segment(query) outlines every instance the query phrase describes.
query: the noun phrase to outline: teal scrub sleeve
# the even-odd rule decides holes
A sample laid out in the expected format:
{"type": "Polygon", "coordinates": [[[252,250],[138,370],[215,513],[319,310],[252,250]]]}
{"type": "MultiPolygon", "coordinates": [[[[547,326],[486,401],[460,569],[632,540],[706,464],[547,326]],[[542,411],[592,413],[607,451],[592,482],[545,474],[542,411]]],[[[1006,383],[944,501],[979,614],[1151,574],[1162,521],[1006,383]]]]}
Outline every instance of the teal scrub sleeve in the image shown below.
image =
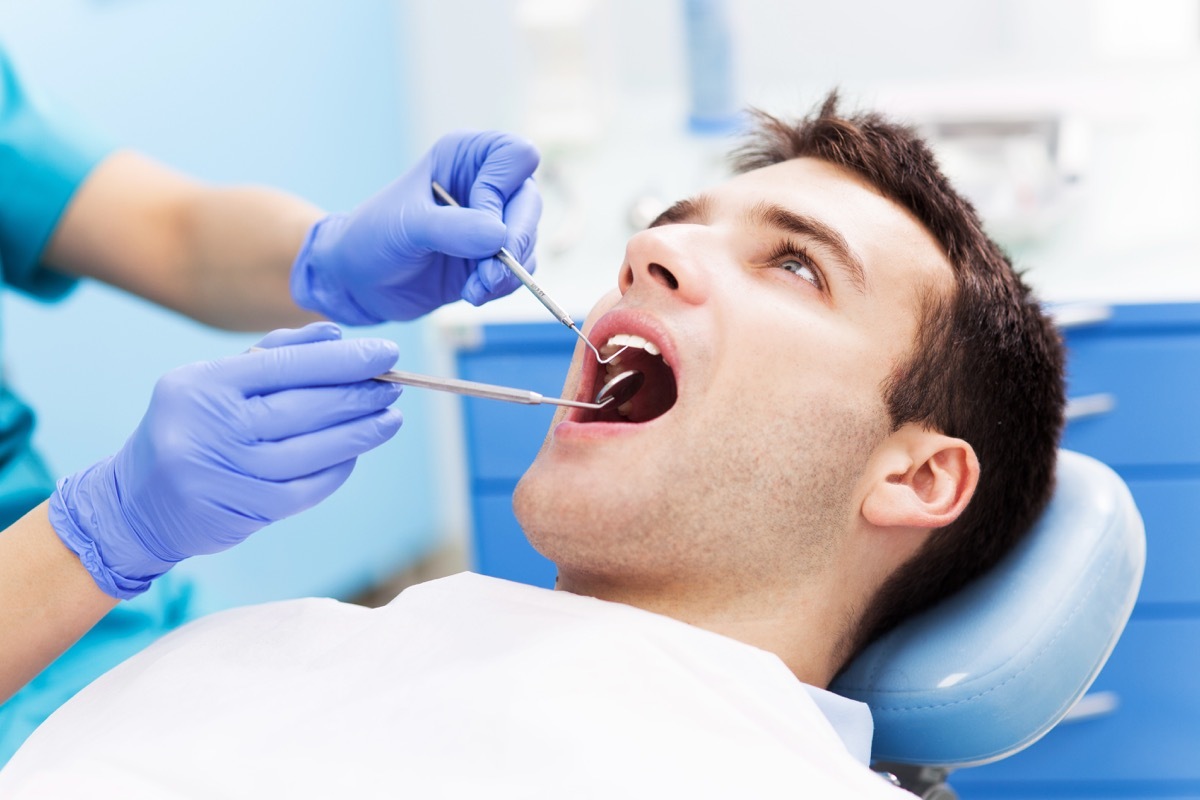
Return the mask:
{"type": "Polygon", "coordinates": [[[40,264],[40,256],[62,213],[76,189],[92,168],[112,148],[89,135],[78,133],[74,124],[69,130],[37,107],[22,84],[4,52],[0,49],[0,271],[5,284],[38,298],[50,300],[64,296],[75,283],[73,278],[46,268],[40,264]]]}
{"type": "MultiPolygon", "coordinates": [[[[75,280],[40,265],[40,256],[70,198],[94,165],[111,149],[107,145],[48,115],[32,101],[0,48],[0,280],[14,288],[41,299],[56,299],[71,289],[75,280]]],[[[41,721],[89,682],[188,618],[190,590],[188,580],[165,576],[145,595],[113,610],[75,645],[8,701],[0,704],[0,768],[41,721]]],[[[49,495],[55,484],[28,445],[33,419],[31,412],[0,383],[0,528],[8,524],[49,495]]]]}

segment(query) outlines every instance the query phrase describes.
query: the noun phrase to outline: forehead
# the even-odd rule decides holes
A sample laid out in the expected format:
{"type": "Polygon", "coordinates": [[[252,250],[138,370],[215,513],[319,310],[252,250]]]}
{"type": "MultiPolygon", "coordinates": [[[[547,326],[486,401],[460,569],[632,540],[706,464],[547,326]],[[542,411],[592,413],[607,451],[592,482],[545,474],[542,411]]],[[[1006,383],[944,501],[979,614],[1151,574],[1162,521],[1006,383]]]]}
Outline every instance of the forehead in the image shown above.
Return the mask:
{"type": "MultiPolygon", "coordinates": [[[[907,352],[916,335],[924,300],[930,293],[949,294],[954,288],[953,270],[940,244],[917,218],[858,176],[833,164],[817,159],[801,157],[738,175],[705,193],[699,205],[710,223],[749,230],[754,237],[770,237],[772,232],[752,210],[772,205],[809,219],[835,234],[848,258],[861,266],[861,290],[835,292],[835,305],[865,333],[872,335],[884,350],[891,350],[894,358],[907,352]]],[[[831,269],[833,278],[854,270],[831,269]]]]}
{"type": "Polygon", "coordinates": [[[922,223],[906,209],[885,196],[861,177],[839,166],[815,158],[797,158],[741,174],[716,187],[706,195],[717,207],[730,214],[757,204],[772,203],[796,213],[813,217],[839,234],[852,252],[877,272],[891,265],[901,268],[911,278],[920,275],[935,285],[952,283],[952,269],[939,243],[922,223]]]}

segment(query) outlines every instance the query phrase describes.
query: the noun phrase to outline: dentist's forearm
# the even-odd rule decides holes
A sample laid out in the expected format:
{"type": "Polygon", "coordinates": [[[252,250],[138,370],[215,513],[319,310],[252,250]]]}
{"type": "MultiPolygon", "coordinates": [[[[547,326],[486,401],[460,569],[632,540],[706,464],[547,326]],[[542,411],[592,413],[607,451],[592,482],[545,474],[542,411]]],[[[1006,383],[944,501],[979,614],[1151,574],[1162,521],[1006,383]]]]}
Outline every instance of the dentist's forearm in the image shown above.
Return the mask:
{"type": "Polygon", "coordinates": [[[6,700],[73,644],[116,604],[116,600],[100,590],[76,556],[61,543],[49,521],[44,502],[0,534],[0,693],[0,703],[6,700]]]}
{"type": "Polygon", "coordinates": [[[291,265],[311,225],[324,214],[318,208],[283,192],[259,187],[213,187],[190,178],[133,152],[117,152],[100,163],[79,188],[62,217],[44,253],[43,262],[71,273],[101,280],[210,325],[233,330],[260,330],[305,324],[319,317],[294,305],[288,286],[291,265]]]}

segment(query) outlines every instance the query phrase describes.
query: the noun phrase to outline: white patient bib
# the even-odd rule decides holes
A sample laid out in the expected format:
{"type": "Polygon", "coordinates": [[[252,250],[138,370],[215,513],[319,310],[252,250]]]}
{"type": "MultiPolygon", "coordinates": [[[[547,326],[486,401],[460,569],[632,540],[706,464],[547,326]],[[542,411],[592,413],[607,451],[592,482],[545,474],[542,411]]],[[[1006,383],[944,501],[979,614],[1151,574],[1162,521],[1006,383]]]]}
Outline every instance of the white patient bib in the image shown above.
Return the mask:
{"type": "Polygon", "coordinates": [[[855,751],[870,745],[867,707],[800,684],[775,655],[640,609],[463,573],[408,589],[383,609],[368,609],[327,600],[289,601],[217,613],[169,635],[93,683],[43,724],[0,776],[0,797],[238,798],[301,797],[519,798],[698,798],[910,798],[886,784],[851,754],[821,708],[839,723],[855,751]]]}

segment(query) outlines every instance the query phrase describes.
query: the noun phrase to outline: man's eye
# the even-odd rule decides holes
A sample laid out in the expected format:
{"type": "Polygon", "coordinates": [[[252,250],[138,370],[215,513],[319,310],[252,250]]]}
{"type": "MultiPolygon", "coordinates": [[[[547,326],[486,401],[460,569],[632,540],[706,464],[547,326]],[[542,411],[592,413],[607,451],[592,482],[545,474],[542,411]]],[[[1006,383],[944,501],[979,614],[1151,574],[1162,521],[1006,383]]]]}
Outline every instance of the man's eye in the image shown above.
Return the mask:
{"type": "Polygon", "coordinates": [[[794,274],[803,279],[809,282],[818,289],[822,288],[822,282],[820,274],[812,264],[806,261],[793,257],[785,258],[778,262],[779,267],[794,274]]]}

